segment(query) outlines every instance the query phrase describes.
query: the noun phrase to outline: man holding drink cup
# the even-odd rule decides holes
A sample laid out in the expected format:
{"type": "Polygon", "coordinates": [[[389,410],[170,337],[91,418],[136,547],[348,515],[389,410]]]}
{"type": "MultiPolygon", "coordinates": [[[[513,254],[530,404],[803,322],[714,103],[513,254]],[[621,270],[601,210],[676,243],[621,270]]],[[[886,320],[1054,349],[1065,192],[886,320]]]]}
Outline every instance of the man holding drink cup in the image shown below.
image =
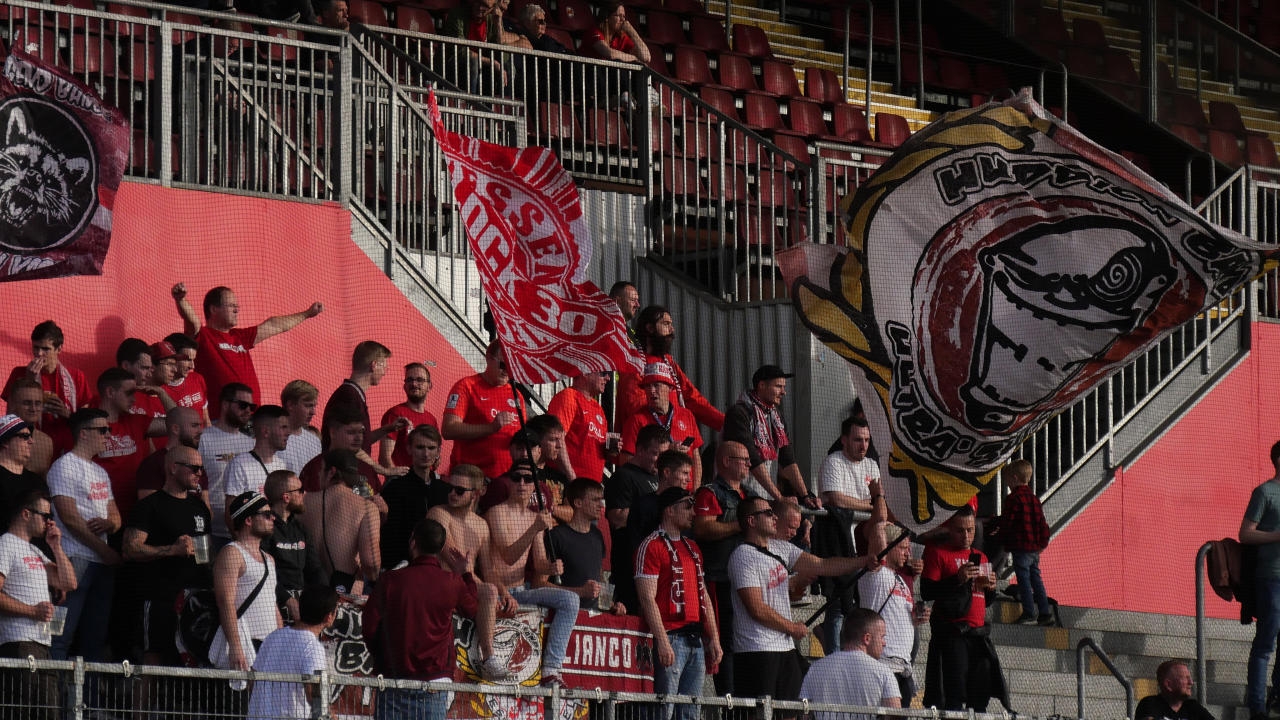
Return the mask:
{"type": "Polygon", "coordinates": [[[126,562],[146,565],[146,570],[138,575],[142,582],[141,592],[142,604],[135,616],[140,626],[136,635],[139,645],[136,649],[146,664],[177,664],[179,659],[174,640],[177,620],[173,610],[176,597],[186,588],[211,588],[209,533],[212,525],[211,512],[199,494],[203,458],[196,449],[183,445],[172,445],[165,455],[165,482],[161,490],[139,500],[129,517],[124,536],[123,549],[126,562]]]}

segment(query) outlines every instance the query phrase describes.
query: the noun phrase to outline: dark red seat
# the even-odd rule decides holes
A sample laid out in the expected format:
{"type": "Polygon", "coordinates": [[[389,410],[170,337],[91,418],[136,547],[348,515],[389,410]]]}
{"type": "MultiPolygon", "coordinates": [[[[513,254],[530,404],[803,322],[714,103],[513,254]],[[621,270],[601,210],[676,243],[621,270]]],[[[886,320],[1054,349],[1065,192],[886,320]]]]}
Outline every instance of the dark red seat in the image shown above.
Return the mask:
{"type": "Polygon", "coordinates": [[[1068,32],[1066,24],[1061,14],[1057,9],[1041,8],[1036,19],[1036,34],[1039,40],[1058,46],[1067,46],[1072,44],[1072,39],[1068,32]]]}
{"type": "Polygon", "coordinates": [[[732,30],[733,40],[733,49],[750,57],[760,59],[774,59],[766,32],[761,28],[740,23],[735,23],[732,30]]]}
{"type": "MultiPolygon", "coordinates": [[[[558,27],[547,26],[546,35],[557,41],[563,46],[571,51],[577,50],[577,46],[572,35],[568,30],[558,27]]],[[[651,52],[651,61],[655,53],[651,52]]],[[[661,53],[659,52],[657,57],[661,58],[661,53]]]]}
{"type": "Polygon", "coordinates": [[[791,130],[800,135],[815,140],[837,140],[828,127],[824,119],[821,105],[815,101],[793,98],[788,102],[788,123],[791,130]]]}
{"type": "Polygon", "coordinates": [[[968,62],[958,57],[943,55],[938,58],[938,86],[946,90],[966,94],[970,93],[975,87],[970,67],[968,62]]]}
{"type": "Polygon", "coordinates": [[[803,97],[793,67],[789,64],[772,60],[766,60],[761,63],[762,77],[762,89],[767,93],[786,98],[803,97]]]}
{"type": "Polygon", "coordinates": [[[775,135],[774,142],[780,150],[790,155],[806,166],[810,164],[810,154],[808,145],[804,138],[795,135],[785,134],[775,135]]]}
{"type": "Polygon", "coordinates": [[[754,94],[746,96],[743,100],[744,104],[743,116],[745,124],[756,129],[766,131],[781,131],[785,129],[779,107],[775,99],[763,95],[754,94]]]}
{"type": "Polygon", "coordinates": [[[58,51],[58,42],[56,33],[52,29],[32,26],[21,26],[14,30],[9,43],[10,47],[19,49],[48,63],[58,65],[64,65],[58,51]]]}
{"type": "Polygon", "coordinates": [[[1176,136],[1192,147],[1201,151],[1205,150],[1205,142],[1197,128],[1185,124],[1175,123],[1170,125],[1169,130],[1176,136]]]}
{"type": "Polygon", "coordinates": [[[1208,133],[1208,148],[1211,155],[1217,160],[1223,164],[1233,168],[1238,167],[1244,163],[1244,155],[1240,147],[1240,141],[1235,134],[1222,130],[1211,128],[1208,133]]]}
{"type": "MultiPolygon", "coordinates": [[[[113,3],[108,3],[105,10],[114,15],[142,18],[149,18],[151,13],[145,8],[136,6],[113,3]]],[[[115,21],[115,31],[121,35],[144,36],[149,32],[149,26],[123,21],[115,21]]]]}
{"type": "Polygon", "coordinates": [[[1171,96],[1171,101],[1167,110],[1167,114],[1163,119],[1165,123],[1188,125],[1197,128],[1206,128],[1208,125],[1202,105],[1194,96],[1184,93],[1176,93],[1171,96]]]}
{"type": "Polygon", "coordinates": [[[366,25],[381,27],[391,27],[386,7],[374,0],[348,0],[349,15],[351,20],[360,22],[366,25]]]}
{"type": "Polygon", "coordinates": [[[681,82],[696,87],[708,86],[721,87],[712,76],[709,62],[705,53],[696,47],[682,46],[676,48],[674,52],[674,78],[681,82]]]}
{"type": "Polygon", "coordinates": [[[583,137],[582,129],[570,105],[547,102],[540,102],[539,107],[539,125],[537,134],[540,140],[547,142],[551,141],[572,142],[580,141],[583,137]]]}
{"type": "Polygon", "coordinates": [[[77,34],[73,36],[69,47],[70,67],[73,72],[83,77],[89,77],[90,81],[104,80],[116,74],[116,63],[117,57],[114,45],[108,40],[103,40],[96,36],[77,34]]]}
{"type": "Polygon", "coordinates": [[[734,97],[728,90],[718,87],[705,86],[699,90],[698,96],[701,100],[732,120],[739,120],[739,115],[734,97]]]}
{"type": "Polygon", "coordinates": [[[872,139],[865,114],[862,108],[847,104],[843,104],[833,107],[833,125],[834,135],[842,141],[853,143],[864,143],[872,139]]]}
{"type": "Polygon", "coordinates": [[[663,194],[680,198],[700,198],[707,197],[706,189],[701,177],[698,165],[693,160],[670,157],[663,157],[662,164],[663,194]]]}
{"type": "Polygon", "coordinates": [[[719,150],[719,135],[712,123],[705,121],[698,121],[691,118],[686,118],[680,138],[680,143],[676,146],[682,148],[684,157],[690,159],[705,159],[713,157],[713,153],[718,154],[719,150]]]}
{"type": "Polygon", "coordinates": [[[900,146],[911,134],[910,128],[905,118],[896,114],[879,111],[876,115],[876,125],[875,134],[876,142],[895,148],[900,146]]]}
{"type": "Polygon", "coordinates": [[[706,16],[698,16],[689,18],[690,25],[688,34],[689,42],[696,47],[708,52],[723,53],[730,51],[729,43],[723,22],[715,18],[706,16]]]}
{"type": "Polygon", "coordinates": [[[1249,135],[1246,139],[1246,155],[1248,164],[1268,168],[1280,168],[1280,159],[1278,159],[1274,143],[1268,137],[1257,135],[1249,135]]]}
{"type": "Polygon", "coordinates": [[[760,89],[756,82],[750,60],[745,56],[733,54],[719,56],[718,63],[718,75],[720,84],[738,92],[758,92],[760,89]]]}
{"type": "Polygon", "coordinates": [[[427,10],[415,6],[402,4],[397,7],[395,25],[396,29],[428,34],[434,34],[436,30],[434,18],[427,10]]]}
{"type": "Polygon", "coordinates": [[[1099,49],[1107,47],[1108,43],[1102,25],[1096,20],[1089,18],[1078,17],[1073,20],[1072,27],[1072,39],[1074,44],[1084,47],[1099,49]]]}
{"type": "Polygon", "coordinates": [[[1238,106],[1232,103],[1221,101],[1209,101],[1209,126],[1213,129],[1221,130],[1235,135],[1240,138],[1244,138],[1248,133],[1240,114],[1238,106]]]}
{"type": "Polygon", "coordinates": [[[648,10],[646,16],[646,27],[645,36],[649,43],[661,45],[672,46],[687,43],[687,38],[680,18],[673,14],[657,10],[648,10]]]}
{"type": "Polygon", "coordinates": [[[589,108],[587,112],[586,126],[588,130],[587,140],[593,144],[606,146],[611,149],[626,151],[631,150],[632,146],[629,132],[624,123],[620,112],[616,110],[593,108],[589,108]]]}
{"type": "Polygon", "coordinates": [[[827,68],[807,67],[805,71],[805,92],[806,96],[830,106],[845,104],[847,100],[840,78],[835,72],[827,68]]]}

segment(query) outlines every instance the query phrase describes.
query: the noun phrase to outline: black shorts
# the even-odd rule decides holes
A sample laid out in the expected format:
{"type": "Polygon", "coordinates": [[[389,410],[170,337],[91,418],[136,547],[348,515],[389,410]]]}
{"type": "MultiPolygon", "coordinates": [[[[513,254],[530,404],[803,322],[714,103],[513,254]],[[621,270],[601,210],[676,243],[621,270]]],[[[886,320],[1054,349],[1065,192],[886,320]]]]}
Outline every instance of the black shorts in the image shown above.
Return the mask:
{"type": "Polygon", "coordinates": [[[735,694],[742,697],[762,697],[767,695],[779,700],[798,700],[802,679],[798,653],[794,650],[778,652],[735,652],[734,663],[734,682],[735,694]]]}
{"type": "Polygon", "coordinates": [[[140,631],[138,637],[138,653],[158,655],[162,664],[178,664],[179,657],[175,641],[177,626],[177,617],[172,599],[168,602],[152,599],[146,599],[141,603],[140,618],[140,631]]]}

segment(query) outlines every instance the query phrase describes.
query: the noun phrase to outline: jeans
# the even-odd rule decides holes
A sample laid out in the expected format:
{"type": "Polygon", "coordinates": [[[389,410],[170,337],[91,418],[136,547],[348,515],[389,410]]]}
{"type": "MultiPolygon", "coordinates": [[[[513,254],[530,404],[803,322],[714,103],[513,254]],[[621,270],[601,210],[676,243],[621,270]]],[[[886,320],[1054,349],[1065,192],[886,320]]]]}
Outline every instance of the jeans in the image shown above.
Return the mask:
{"type": "Polygon", "coordinates": [[[376,720],[445,720],[448,704],[449,693],[445,691],[398,689],[389,689],[378,692],[374,716],[376,720]]]}
{"type": "MultiPolygon", "coordinates": [[[[675,655],[672,665],[664,667],[655,663],[655,673],[654,692],[658,694],[701,695],[705,672],[705,654],[701,636],[684,633],[669,633],[668,638],[675,655]]],[[[664,705],[664,711],[659,717],[671,720],[674,711],[674,720],[697,720],[700,714],[698,706],[686,704],[676,707],[672,702],[664,705]]]]}
{"type": "Polygon", "coordinates": [[[1040,552],[1011,551],[1014,570],[1018,585],[1023,612],[1027,615],[1044,617],[1050,615],[1051,611],[1042,579],[1039,566],[1040,552]]]}
{"type": "Polygon", "coordinates": [[[68,594],[66,599],[67,615],[64,632],[52,639],[51,655],[54,660],[67,660],[73,640],[78,640],[79,655],[91,662],[101,662],[107,660],[106,641],[111,611],[111,600],[114,591],[115,569],[104,564],[76,558],[72,561],[77,574],[77,589],[68,594]]]}
{"type": "MultiPolygon", "coordinates": [[[[1256,579],[1256,632],[1249,655],[1248,666],[1246,700],[1251,713],[1265,713],[1267,709],[1267,688],[1266,679],[1267,667],[1276,646],[1277,636],[1280,631],[1280,578],[1256,579]]],[[[1280,664],[1271,673],[1271,686],[1280,687],[1280,664]]]]}
{"type": "Polygon", "coordinates": [[[576,622],[579,609],[579,595],[563,588],[551,587],[529,588],[525,585],[508,589],[510,593],[519,604],[534,605],[555,610],[547,635],[546,644],[543,656],[542,675],[559,674],[563,665],[570,637],[576,622]]]}

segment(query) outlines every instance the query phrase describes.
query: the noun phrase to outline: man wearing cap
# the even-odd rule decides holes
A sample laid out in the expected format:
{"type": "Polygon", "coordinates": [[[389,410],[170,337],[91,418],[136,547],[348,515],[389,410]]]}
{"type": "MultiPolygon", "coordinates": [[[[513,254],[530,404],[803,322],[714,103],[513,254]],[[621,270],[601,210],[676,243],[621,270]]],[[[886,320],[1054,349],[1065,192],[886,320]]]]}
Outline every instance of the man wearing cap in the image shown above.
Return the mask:
{"type": "Polygon", "coordinates": [[[821,505],[816,496],[808,490],[795,457],[780,411],[780,406],[787,389],[787,379],[795,376],[776,365],[765,364],[756,370],[752,378],[752,388],[743,392],[725,415],[723,439],[740,443],[746,448],[751,459],[751,476],[770,497],[776,499],[786,495],[793,495],[809,508],[817,508],[821,505]],[[775,485],[774,472],[778,480],[775,485]]]}
{"type": "MultiPolygon", "coordinates": [[[[210,421],[209,409],[210,399],[205,381],[202,375],[194,370],[198,347],[196,342],[188,336],[181,333],[172,333],[163,340],[174,348],[176,353],[173,377],[162,387],[178,406],[191,408],[199,412],[206,426],[210,421]]],[[[161,355],[165,350],[160,347],[161,355]]]]}
{"type": "Polygon", "coordinates": [[[648,404],[621,422],[622,448],[620,460],[625,463],[635,452],[636,433],[642,428],[651,425],[660,425],[665,429],[673,444],[672,449],[689,454],[692,462],[693,486],[700,486],[702,473],[700,453],[696,451],[704,445],[693,412],[671,401],[676,382],[672,367],[663,361],[646,364],[645,372],[640,384],[648,404]]]}
{"type": "MultiPolygon", "coordinates": [[[[286,448],[289,436],[289,430],[287,413],[282,407],[275,405],[262,405],[253,414],[252,421],[255,443],[252,449],[235,457],[228,465],[224,479],[224,501],[229,509],[232,498],[247,492],[262,493],[268,475],[273,471],[286,469],[285,463],[275,455],[286,448]]],[[[231,525],[228,516],[227,525],[231,525]]]]}
{"type": "Polygon", "coordinates": [[[322,303],[314,302],[305,310],[289,315],[270,317],[257,326],[242,328],[238,327],[239,306],[235,295],[229,288],[221,286],[209,290],[203,300],[204,326],[187,299],[185,284],[180,282],[173,286],[171,293],[179,313],[184,321],[184,332],[198,343],[197,369],[206,380],[209,396],[220,397],[223,385],[232,382],[241,382],[251,389],[252,402],[261,403],[261,392],[255,367],[249,351],[259,343],[296,327],[307,319],[315,317],[323,311],[322,303]]]}
{"type": "MultiPolygon", "coordinates": [[[[44,393],[38,382],[29,378],[21,378],[13,384],[7,397],[7,411],[20,417],[32,432],[32,443],[30,455],[25,464],[25,468],[41,478],[45,476],[54,459],[55,451],[55,439],[42,426],[43,419],[44,393]]],[[[60,424],[51,429],[58,433],[64,446],[70,446],[70,442],[65,424],[60,424]]]]}
{"type": "MultiPolygon", "coordinates": [[[[162,453],[165,481],[160,491],[140,500],[135,506],[126,526],[123,544],[124,560],[146,569],[134,575],[140,586],[140,606],[135,607],[136,628],[140,631],[136,639],[142,662],[149,664],[177,664],[179,657],[174,641],[177,619],[173,609],[178,594],[188,588],[209,588],[212,584],[208,564],[198,565],[195,558],[195,538],[209,533],[212,526],[211,513],[199,494],[202,472],[201,457],[195,448],[176,443],[162,453]]],[[[196,412],[189,408],[178,408],[182,412],[198,418],[196,412]]]]}
{"type": "MultiPolygon", "coordinates": [[[[676,486],[665,489],[657,496],[662,515],[660,527],[641,542],[637,552],[636,583],[641,613],[653,635],[656,654],[654,691],[658,694],[701,695],[705,668],[718,666],[723,657],[713,605],[707,588],[701,551],[689,536],[692,527],[694,497],[687,489],[676,486]]],[[[675,713],[678,720],[696,720],[700,714],[696,705],[682,705],[675,713]]],[[[671,719],[674,708],[670,703],[666,707],[666,717],[671,719]]]]}
{"type": "MultiPolygon", "coordinates": [[[[690,410],[699,422],[716,431],[722,430],[725,415],[712,405],[698,390],[672,357],[671,350],[674,339],[674,326],[671,315],[665,307],[654,305],[642,309],[634,321],[635,337],[641,350],[645,355],[645,364],[664,362],[671,368],[676,388],[672,396],[673,403],[690,410]]],[[[643,375],[629,366],[621,369],[619,378],[616,418],[626,418],[643,409],[646,403],[646,397],[639,385],[643,375]]]]}
{"type": "MultiPolygon", "coordinates": [[[[167,390],[176,375],[179,358],[178,352],[172,344],[165,341],[160,341],[149,346],[149,355],[152,359],[152,368],[150,380],[146,387],[139,386],[140,391],[145,393],[151,404],[150,410],[152,417],[161,417],[174,408],[180,406],[167,390]]],[[[160,438],[155,441],[158,448],[163,446],[164,438],[160,438]]]]}
{"type": "Polygon", "coordinates": [[[233,539],[218,555],[214,568],[214,590],[218,608],[219,628],[210,646],[210,661],[220,669],[249,670],[256,656],[256,650],[270,633],[282,626],[282,619],[275,605],[276,572],[274,559],[261,548],[262,541],[273,533],[274,514],[266,497],[257,492],[247,492],[233,498],[228,511],[233,539]]]}
{"type": "Polygon", "coordinates": [[[380,463],[385,466],[411,467],[411,461],[408,435],[415,428],[425,425],[439,429],[439,422],[435,415],[426,409],[426,399],[432,387],[431,376],[427,365],[421,362],[411,362],[404,367],[403,391],[407,400],[388,409],[381,419],[381,425],[385,427],[396,426],[396,430],[380,441],[380,463]],[[400,426],[396,425],[397,419],[402,417],[407,420],[407,424],[400,426]]]}
{"type": "Polygon", "coordinates": [[[319,491],[309,491],[304,499],[303,522],[307,530],[309,542],[315,545],[323,565],[330,575],[329,584],[340,593],[351,593],[356,580],[361,577],[370,582],[376,580],[380,569],[380,515],[374,503],[355,492],[363,489],[360,461],[350,449],[334,448],[323,454],[325,484],[319,491]]]}
{"type": "MultiPolygon", "coordinates": [[[[48,498],[41,489],[30,489],[17,498],[17,507],[0,540],[0,592],[4,601],[0,611],[0,657],[24,659],[30,656],[40,660],[51,660],[51,639],[46,623],[53,618],[54,609],[49,590],[73,591],[77,585],[72,563],[62,550],[62,532],[52,520],[52,509],[48,498]],[[50,552],[46,553],[32,543],[40,539],[50,552]]],[[[33,672],[23,669],[6,673],[3,680],[7,689],[5,702],[12,707],[27,708],[14,716],[52,720],[58,716],[57,675],[54,671],[33,672]],[[47,708],[39,712],[33,708],[47,708]]]]}
{"type": "Polygon", "coordinates": [[[69,594],[66,601],[68,611],[64,634],[54,640],[52,651],[54,659],[66,659],[69,647],[77,638],[82,656],[93,662],[106,660],[105,643],[116,569],[122,558],[105,540],[121,527],[121,517],[112,495],[111,482],[106,470],[94,462],[94,458],[106,449],[109,429],[106,411],[94,408],[83,408],[71,414],[67,422],[76,442],[71,450],[55,461],[48,474],[48,484],[65,550],[76,570],[77,589],[69,594]]]}
{"type": "Polygon", "coordinates": [[[442,418],[441,433],[444,439],[454,440],[449,465],[464,463],[475,464],[491,479],[507,471],[509,460],[507,450],[512,437],[521,427],[521,418],[526,416],[524,400],[511,386],[506,361],[505,351],[498,340],[489,343],[485,357],[486,365],[483,372],[458,380],[450,390],[442,418]]]}
{"type": "Polygon", "coordinates": [[[8,414],[0,418],[0,527],[5,527],[12,516],[19,508],[19,499],[30,490],[40,486],[44,483],[41,477],[25,468],[31,454],[33,434],[31,427],[16,414],[8,414]]]}

